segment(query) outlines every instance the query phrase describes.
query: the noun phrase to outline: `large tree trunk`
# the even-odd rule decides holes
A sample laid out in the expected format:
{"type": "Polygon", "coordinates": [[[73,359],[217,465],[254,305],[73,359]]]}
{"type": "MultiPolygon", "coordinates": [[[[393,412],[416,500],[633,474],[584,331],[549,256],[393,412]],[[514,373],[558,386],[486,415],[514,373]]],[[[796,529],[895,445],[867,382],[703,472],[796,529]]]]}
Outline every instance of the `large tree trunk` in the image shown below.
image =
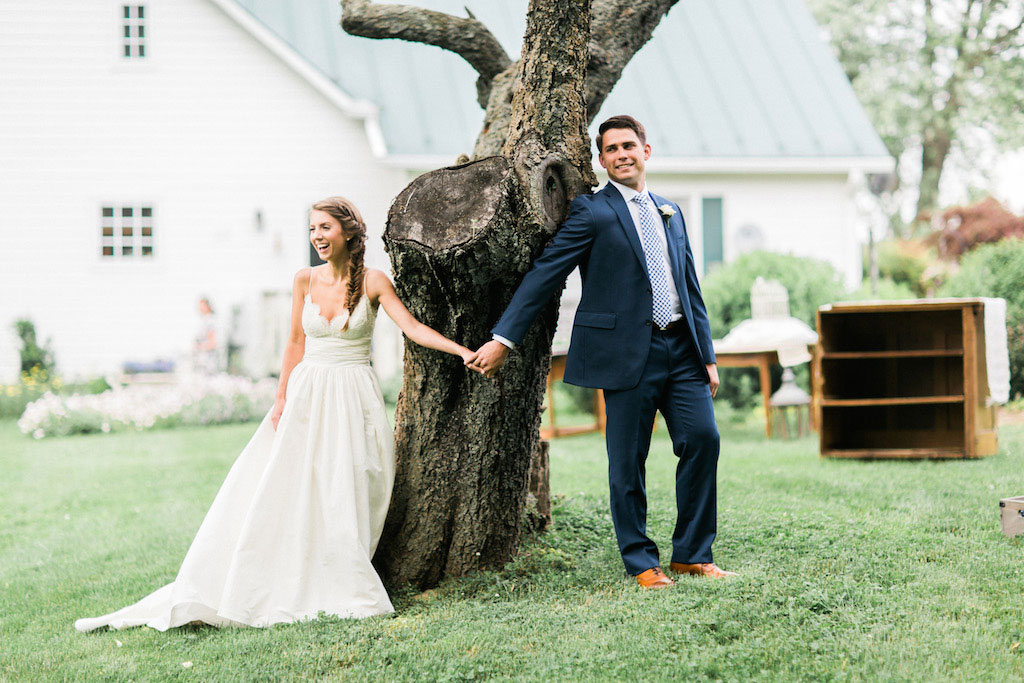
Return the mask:
{"type": "MultiPolygon", "coordinates": [[[[385,237],[399,295],[418,319],[468,346],[483,344],[526,270],[564,217],[570,199],[594,184],[585,125],[584,82],[590,15],[588,0],[531,0],[522,58],[514,78],[507,72],[494,79],[515,78],[509,128],[503,136],[505,153],[421,176],[402,192],[391,207],[385,237]]],[[[540,414],[557,311],[557,296],[552,299],[494,381],[467,371],[456,358],[407,343],[404,380],[396,417],[397,480],[391,510],[376,558],[389,584],[413,583],[422,588],[436,585],[442,578],[502,565],[513,556],[519,542],[531,457],[537,447],[540,414]]],[[[491,87],[492,99],[501,88],[491,87]]]]}
{"type": "Polygon", "coordinates": [[[916,217],[918,221],[922,221],[938,207],[940,182],[945,162],[950,152],[952,143],[952,130],[941,124],[926,127],[922,138],[921,175],[916,217]]]}

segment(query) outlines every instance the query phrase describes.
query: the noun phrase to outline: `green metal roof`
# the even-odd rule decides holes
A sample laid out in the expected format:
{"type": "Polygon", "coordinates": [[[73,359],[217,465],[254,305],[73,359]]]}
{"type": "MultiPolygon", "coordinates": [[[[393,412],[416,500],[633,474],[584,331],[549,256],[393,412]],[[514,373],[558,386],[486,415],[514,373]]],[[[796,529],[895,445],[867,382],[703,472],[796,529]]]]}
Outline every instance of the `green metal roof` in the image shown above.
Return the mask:
{"type": "MultiPolygon", "coordinates": [[[[595,121],[620,113],[631,113],[644,123],[660,158],[841,157],[885,157],[889,155],[802,0],[681,0],[662,21],[648,44],[632,59],[595,121]]],[[[454,155],[471,150],[484,116],[476,101],[475,72],[461,58],[440,48],[394,40],[370,40],[347,35],[340,27],[339,0],[233,0],[352,97],[376,103],[389,155],[454,155]]],[[[408,3],[463,16],[466,6],[492,31],[514,60],[519,55],[528,0],[403,0],[408,3]]]]}

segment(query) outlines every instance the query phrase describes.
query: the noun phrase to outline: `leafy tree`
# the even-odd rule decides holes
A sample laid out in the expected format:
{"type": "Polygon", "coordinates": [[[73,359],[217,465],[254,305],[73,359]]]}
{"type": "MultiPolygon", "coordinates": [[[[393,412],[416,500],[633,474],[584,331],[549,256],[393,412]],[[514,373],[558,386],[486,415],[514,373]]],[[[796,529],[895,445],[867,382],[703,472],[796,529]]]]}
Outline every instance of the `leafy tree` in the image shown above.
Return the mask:
{"type": "Polygon", "coordinates": [[[1019,104],[1024,100],[1024,6],[1019,0],[918,0],[899,2],[880,0],[810,0],[810,6],[822,26],[826,27],[839,60],[889,150],[898,161],[908,150],[921,150],[913,169],[900,168],[901,177],[920,177],[917,187],[917,214],[919,218],[936,210],[940,179],[951,152],[958,147],[966,159],[977,158],[977,143],[967,133],[980,128],[999,146],[1017,147],[1024,143],[1024,118],[1019,104]]]}

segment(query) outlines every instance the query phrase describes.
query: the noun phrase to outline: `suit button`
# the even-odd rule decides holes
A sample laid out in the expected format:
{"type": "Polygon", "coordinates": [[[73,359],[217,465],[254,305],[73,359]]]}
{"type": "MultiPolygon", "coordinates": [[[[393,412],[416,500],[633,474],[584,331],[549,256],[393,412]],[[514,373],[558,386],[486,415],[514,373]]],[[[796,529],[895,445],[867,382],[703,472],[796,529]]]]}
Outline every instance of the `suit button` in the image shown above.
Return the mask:
{"type": "Polygon", "coordinates": [[[645,324],[646,326],[650,326],[652,323],[652,321],[650,320],[645,320],[645,324]]]}
{"type": "Polygon", "coordinates": [[[652,288],[649,287],[647,290],[649,294],[653,294],[653,292],[652,288]]]}

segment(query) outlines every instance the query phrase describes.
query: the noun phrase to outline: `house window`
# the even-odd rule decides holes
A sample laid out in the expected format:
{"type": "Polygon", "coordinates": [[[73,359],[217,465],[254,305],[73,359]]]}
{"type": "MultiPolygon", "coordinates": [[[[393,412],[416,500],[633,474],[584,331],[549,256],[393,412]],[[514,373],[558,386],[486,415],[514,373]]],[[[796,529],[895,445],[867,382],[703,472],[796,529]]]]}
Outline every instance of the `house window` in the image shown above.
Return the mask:
{"type": "Polygon", "coordinates": [[[146,35],[145,24],[145,5],[122,5],[122,19],[122,42],[123,58],[145,58],[146,54],[145,39],[146,35]]]}
{"type": "Polygon", "coordinates": [[[704,274],[710,273],[714,268],[723,263],[724,258],[723,237],[723,200],[719,197],[703,197],[702,202],[702,233],[704,265],[704,274]]]}
{"type": "Polygon", "coordinates": [[[148,206],[137,207],[131,206],[103,206],[101,210],[101,255],[105,258],[153,257],[153,209],[148,206]]]}

